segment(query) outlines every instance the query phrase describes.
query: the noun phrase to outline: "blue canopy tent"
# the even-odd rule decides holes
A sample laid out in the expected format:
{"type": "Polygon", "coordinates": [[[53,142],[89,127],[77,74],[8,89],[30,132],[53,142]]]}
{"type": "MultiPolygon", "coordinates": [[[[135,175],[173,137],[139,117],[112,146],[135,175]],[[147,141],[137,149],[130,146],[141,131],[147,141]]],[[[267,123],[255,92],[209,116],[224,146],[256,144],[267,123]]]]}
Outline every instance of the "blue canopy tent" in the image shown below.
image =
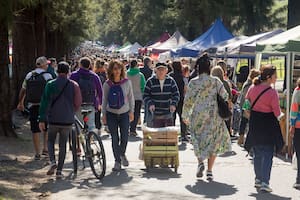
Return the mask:
{"type": "Polygon", "coordinates": [[[174,52],[172,52],[172,57],[197,57],[201,51],[202,51],[211,47],[220,42],[230,39],[234,37],[226,28],[222,22],[220,18],[218,18],[210,28],[203,34],[191,42],[184,45],[180,48],[178,49],[174,52]]]}

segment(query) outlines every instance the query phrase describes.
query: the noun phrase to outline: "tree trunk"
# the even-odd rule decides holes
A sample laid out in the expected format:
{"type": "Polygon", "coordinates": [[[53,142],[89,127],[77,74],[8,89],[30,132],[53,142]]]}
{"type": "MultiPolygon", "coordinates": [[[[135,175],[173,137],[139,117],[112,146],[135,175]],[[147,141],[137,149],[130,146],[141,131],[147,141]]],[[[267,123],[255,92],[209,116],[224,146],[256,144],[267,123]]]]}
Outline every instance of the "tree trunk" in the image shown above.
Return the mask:
{"type": "Polygon", "coordinates": [[[300,11],[300,5],[298,0],[289,0],[288,3],[288,23],[287,28],[289,29],[294,27],[300,24],[300,14],[299,9],[300,11]]]}
{"type": "Polygon", "coordinates": [[[12,136],[16,137],[17,136],[12,127],[11,106],[10,102],[11,94],[11,87],[10,82],[8,65],[9,63],[9,50],[8,29],[8,19],[7,15],[3,17],[1,14],[0,21],[0,25],[1,23],[0,30],[0,92],[1,96],[0,101],[0,136],[12,136]]]}
{"type": "Polygon", "coordinates": [[[37,51],[37,55],[40,56],[46,56],[46,18],[44,14],[44,8],[42,4],[40,2],[34,10],[34,19],[35,25],[34,23],[35,31],[35,36],[36,36],[35,40],[37,51]]]}
{"type": "MultiPolygon", "coordinates": [[[[24,9],[13,16],[12,36],[13,40],[13,88],[15,100],[14,104],[17,105],[18,94],[25,76],[27,73],[35,68],[35,60],[38,55],[37,50],[36,43],[36,39],[34,17],[34,9],[30,8],[26,8],[24,9]]],[[[15,11],[19,8],[14,7],[15,11]]]]}

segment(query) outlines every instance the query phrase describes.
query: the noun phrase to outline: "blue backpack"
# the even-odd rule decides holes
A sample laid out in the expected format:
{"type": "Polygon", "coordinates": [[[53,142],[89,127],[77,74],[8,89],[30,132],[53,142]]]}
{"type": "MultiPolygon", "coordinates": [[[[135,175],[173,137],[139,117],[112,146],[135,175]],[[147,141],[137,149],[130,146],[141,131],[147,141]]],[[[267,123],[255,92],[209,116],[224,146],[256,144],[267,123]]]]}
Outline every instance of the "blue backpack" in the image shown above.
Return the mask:
{"type": "Polygon", "coordinates": [[[124,83],[129,79],[123,79],[123,80],[116,84],[111,81],[112,80],[107,80],[107,83],[110,87],[108,95],[108,104],[110,108],[115,109],[120,109],[125,103],[125,101],[122,87],[120,86],[124,83]]]}

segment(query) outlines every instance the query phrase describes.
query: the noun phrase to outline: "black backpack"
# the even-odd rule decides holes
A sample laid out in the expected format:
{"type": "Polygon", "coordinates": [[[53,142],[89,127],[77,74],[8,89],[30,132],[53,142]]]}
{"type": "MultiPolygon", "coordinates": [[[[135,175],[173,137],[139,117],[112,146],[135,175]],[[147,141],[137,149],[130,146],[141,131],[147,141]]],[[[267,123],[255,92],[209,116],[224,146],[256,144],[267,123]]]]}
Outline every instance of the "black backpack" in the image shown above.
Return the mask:
{"type": "Polygon", "coordinates": [[[94,104],[95,94],[94,77],[91,75],[84,75],[80,74],[78,83],[81,91],[82,97],[82,103],[89,104],[94,104]]]}
{"type": "Polygon", "coordinates": [[[43,75],[44,74],[49,72],[44,72],[38,73],[34,71],[32,71],[32,75],[31,76],[26,82],[26,98],[29,103],[40,103],[45,87],[47,82],[43,75]]]}

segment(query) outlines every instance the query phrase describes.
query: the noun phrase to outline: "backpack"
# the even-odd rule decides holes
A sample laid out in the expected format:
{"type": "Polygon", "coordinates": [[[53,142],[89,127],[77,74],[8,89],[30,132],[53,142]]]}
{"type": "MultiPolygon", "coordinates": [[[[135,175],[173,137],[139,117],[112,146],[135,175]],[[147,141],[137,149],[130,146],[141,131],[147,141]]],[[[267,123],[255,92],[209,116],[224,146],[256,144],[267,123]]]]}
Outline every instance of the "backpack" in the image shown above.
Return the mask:
{"type": "Polygon", "coordinates": [[[119,82],[120,83],[115,84],[110,80],[107,81],[107,83],[110,87],[108,95],[108,104],[110,108],[115,109],[120,109],[125,103],[124,97],[123,90],[121,86],[124,83],[129,79],[125,79],[119,82]]]}
{"type": "Polygon", "coordinates": [[[32,71],[32,73],[31,77],[27,80],[26,81],[26,98],[28,102],[33,103],[40,103],[45,87],[47,82],[43,75],[44,74],[49,72],[44,72],[38,73],[34,71],[32,71]]]}
{"type": "Polygon", "coordinates": [[[81,91],[82,97],[82,103],[89,104],[94,104],[95,94],[94,78],[91,74],[87,75],[84,75],[80,74],[78,83],[81,91]]]}

